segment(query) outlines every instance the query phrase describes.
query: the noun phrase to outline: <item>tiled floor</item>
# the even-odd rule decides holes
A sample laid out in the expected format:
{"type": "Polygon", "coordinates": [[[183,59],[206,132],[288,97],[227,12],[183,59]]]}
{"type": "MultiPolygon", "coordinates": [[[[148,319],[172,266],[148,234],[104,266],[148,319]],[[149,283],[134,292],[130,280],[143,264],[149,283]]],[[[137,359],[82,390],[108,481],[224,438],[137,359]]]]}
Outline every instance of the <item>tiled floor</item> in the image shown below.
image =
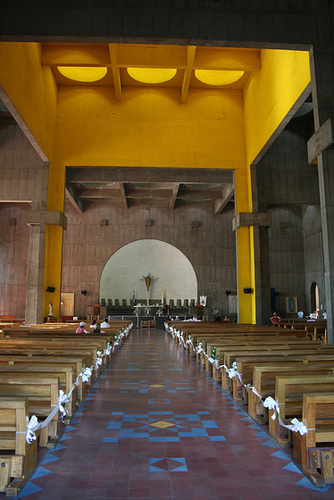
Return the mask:
{"type": "Polygon", "coordinates": [[[65,433],[57,447],[47,453],[33,478],[20,493],[19,498],[51,500],[100,499],[187,499],[262,500],[334,499],[334,488],[315,489],[294,465],[291,460],[247,414],[182,350],[175,345],[164,331],[146,330],[133,330],[127,342],[117,354],[112,364],[104,373],[71,424],[65,427],[65,433]]]}

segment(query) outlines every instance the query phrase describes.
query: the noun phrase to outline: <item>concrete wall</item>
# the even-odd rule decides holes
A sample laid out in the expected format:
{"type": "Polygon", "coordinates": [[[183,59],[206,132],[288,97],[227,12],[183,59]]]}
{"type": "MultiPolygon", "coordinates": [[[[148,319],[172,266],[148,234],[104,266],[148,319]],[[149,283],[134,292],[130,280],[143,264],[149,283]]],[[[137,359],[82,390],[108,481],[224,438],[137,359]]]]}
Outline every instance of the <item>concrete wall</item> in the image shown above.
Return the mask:
{"type": "Polygon", "coordinates": [[[47,178],[47,166],[39,157],[21,130],[12,119],[2,118],[0,124],[0,201],[0,314],[13,315],[21,318],[25,317],[27,278],[28,254],[30,229],[26,222],[28,213],[32,206],[36,208],[45,208],[46,203],[42,179],[47,178]]]}
{"type": "Polygon", "coordinates": [[[268,232],[269,240],[270,264],[270,287],[280,294],[276,297],[276,310],[281,315],[286,315],[286,296],[296,296],[298,300],[298,306],[308,313],[310,312],[310,289],[312,282],[316,282],[319,287],[321,296],[320,303],[324,301],[324,281],[318,180],[317,165],[308,165],[306,144],[309,136],[312,119],[312,112],[306,117],[292,120],[257,166],[257,174],[258,190],[261,194],[259,198],[259,210],[271,212],[272,218],[272,225],[268,232]]]}
{"type": "Polygon", "coordinates": [[[320,305],[323,305],[323,309],[326,309],[325,285],[324,272],[323,247],[320,206],[309,206],[303,208],[302,214],[302,218],[304,238],[304,257],[305,279],[306,303],[306,311],[307,313],[311,312],[311,302],[310,293],[312,283],[316,283],[319,288],[319,295],[320,305]]]}
{"type": "Polygon", "coordinates": [[[45,208],[46,206],[45,193],[43,197],[43,182],[41,182],[41,171],[48,168],[48,164],[42,161],[25,136],[17,124],[11,119],[1,119],[0,124],[0,177],[1,181],[0,186],[0,201],[28,201],[32,203],[34,208],[45,208]],[[41,202],[44,198],[44,202],[41,207],[41,202]]]}
{"type": "Polygon", "coordinates": [[[29,240],[30,229],[26,223],[27,212],[30,210],[30,205],[22,203],[18,204],[0,203],[0,315],[14,315],[19,318],[25,318],[28,256],[29,240]]]}
{"type": "Polygon", "coordinates": [[[76,213],[70,204],[66,202],[65,209],[67,220],[67,229],[64,233],[62,279],[62,292],[75,292],[75,314],[80,315],[85,314],[85,307],[99,302],[100,277],[103,269],[110,256],[126,244],[136,240],[153,238],[173,245],[185,255],[194,268],[198,281],[198,293],[208,295],[208,306],[218,307],[226,314],[228,309],[226,290],[236,291],[236,257],[235,236],[232,230],[233,205],[227,207],[222,215],[214,216],[213,209],[178,208],[173,210],[145,207],[130,208],[126,210],[115,210],[109,205],[100,205],[88,210],[83,214],[76,213]],[[200,221],[200,228],[191,228],[191,221],[200,221]],[[109,226],[100,226],[101,219],[109,219],[109,226]],[[151,227],[146,227],[144,222],[148,219],[155,221],[151,227]],[[86,296],[81,295],[82,288],[88,291],[86,296]]]}
{"type": "Polygon", "coordinates": [[[280,295],[276,297],[276,301],[275,309],[280,316],[288,316],[286,310],[286,296],[292,296],[297,297],[299,307],[302,307],[305,311],[305,280],[303,235],[301,207],[296,207],[277,208],[273,207],[270,212],[272,216],[272,226],[269,230],[270,270],[270,285],[280,295]]]}

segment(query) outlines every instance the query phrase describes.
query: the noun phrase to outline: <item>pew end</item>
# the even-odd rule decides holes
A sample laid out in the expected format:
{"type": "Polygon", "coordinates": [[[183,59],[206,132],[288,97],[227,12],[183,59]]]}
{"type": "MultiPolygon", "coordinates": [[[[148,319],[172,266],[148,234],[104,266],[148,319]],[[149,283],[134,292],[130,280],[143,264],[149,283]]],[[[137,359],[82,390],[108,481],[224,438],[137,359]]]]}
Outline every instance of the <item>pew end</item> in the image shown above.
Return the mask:
{"type": "Polygon", "coordinates": [[[28,445],[25,438],[26,419],[29,415],[29,404],[27,399],[22,399],[2,397],[0,399],[0,492],[6,493],[7,496],[17,496],[20,491],[35,471],[37,466],[37,440],[28,445]]]}
{"type": "Polygon", "coordinates": [[[305,393],[303,397],[303,422],[309,431],[303,435],[294,432],[293,439],[293,452],[295,462],[300,465],[305,475],[311,480],[314,485],[319,487],[334,483],[334,392],[327,393],[305,393]]]}

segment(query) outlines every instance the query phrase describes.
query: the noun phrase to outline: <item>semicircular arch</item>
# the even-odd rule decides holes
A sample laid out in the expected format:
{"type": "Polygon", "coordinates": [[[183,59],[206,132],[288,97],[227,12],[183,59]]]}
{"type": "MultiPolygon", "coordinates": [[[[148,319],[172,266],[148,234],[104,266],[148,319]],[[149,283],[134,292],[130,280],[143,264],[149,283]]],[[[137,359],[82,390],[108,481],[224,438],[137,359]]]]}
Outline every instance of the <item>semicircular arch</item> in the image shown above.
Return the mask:
{"type": "Polygon", "coordinates": [[[100,282],[100,299],[113,299],[128,300],[133,297],[134,292],[137,300],[149,298],[155,300],[161,300],[163,292],[166,300],[188,299],[197,301],[198,290],[196,273],[189,259],[178,249],[172,245],[161,240],[149,239],[142,239],[127,244],[115,252],[107,261],[102,272],[100,282]],[[148,275],[153,277],[148,292],[144,277],[148,275]]]}

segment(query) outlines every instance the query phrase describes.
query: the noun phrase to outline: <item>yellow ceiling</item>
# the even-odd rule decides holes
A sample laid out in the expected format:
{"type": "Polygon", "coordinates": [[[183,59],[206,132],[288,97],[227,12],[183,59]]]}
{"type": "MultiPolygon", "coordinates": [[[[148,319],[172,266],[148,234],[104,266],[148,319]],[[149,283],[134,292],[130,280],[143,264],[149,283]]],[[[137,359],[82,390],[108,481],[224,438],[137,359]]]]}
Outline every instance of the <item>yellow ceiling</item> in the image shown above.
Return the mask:
{"type": "Polygon", "coordinates": [[[189,92],[193,89],[206,89],[219,88],[241,90],[249,77],[250,73],[261,69],[261,51],[256,49],[247,49],[194,46],[127,44],[48,43],[41,43],[42,65],[51,67],[58,86],[88,85],[93,86],[108,86],[113,89],[116,100],[122,100],[122,88],[127,87],[145,87],[150,86],[162,88],[179,88],[181,101],[186,101],[189,92]],[[176,75],[164,83],[153,84],[137,81],[129,75],[128,68],[156,69],[176,69],[176,75]],[[237,81],[227,85],[211,85],[200,82],[195,76],[195,70],[209,70],[231,72],[244,72],[243,76],[237,81]],[[77,69],[86,68],[107,68],[106,75],[101,79],[87,83],[70,79],[61,74],[59,69],[71,67],[77,69]]]}

